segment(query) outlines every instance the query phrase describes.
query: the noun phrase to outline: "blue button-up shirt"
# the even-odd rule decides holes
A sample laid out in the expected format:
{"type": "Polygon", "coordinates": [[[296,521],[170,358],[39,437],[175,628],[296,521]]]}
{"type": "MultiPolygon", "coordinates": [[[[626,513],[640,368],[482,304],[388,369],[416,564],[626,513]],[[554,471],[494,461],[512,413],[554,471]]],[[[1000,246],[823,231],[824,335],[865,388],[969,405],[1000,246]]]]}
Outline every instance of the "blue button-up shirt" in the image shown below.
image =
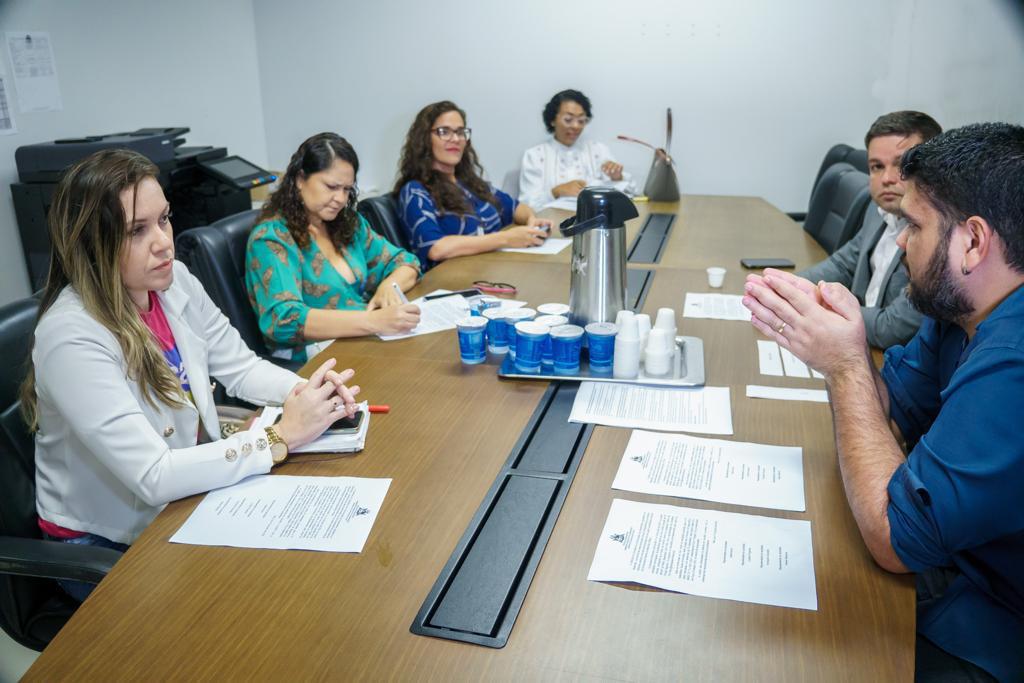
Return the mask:
{"type": "Polygon", "coordinates": [[[489,202],[473,194],[465,187],[459,185],[473,210],[465,214],[445,213],[435,203],[428,189],[419,181],[410,181],[403,186],[399,194],[400,217],[414,251],[422,263],[432,266],[436,263],[428,259],[427,255],[431,247],[443,237],[451,235],[476,235],[494,232],[513,222],[513,216],[518,202],[508,194],[492,186],[491,189],[501,205],[500,212],[489,202]]]}
{"type": "Polygon", "coordinates": [[[1024,287],[1020,287],[1003,301],[978,328],[970,343],[961,327],[925,318],[917,335],[906,345],[889,348],[882,373],[891,399],[891,414],[911,449],[906,462],[897,469],[888,485],[891,541],[896,554],[909,569],[919,572],[932,567],[954,568],[959,574],[943,596],[919,614],[918,631],[948,652],[976,664],[1002,680],[1024,680],[1024,287]]]}

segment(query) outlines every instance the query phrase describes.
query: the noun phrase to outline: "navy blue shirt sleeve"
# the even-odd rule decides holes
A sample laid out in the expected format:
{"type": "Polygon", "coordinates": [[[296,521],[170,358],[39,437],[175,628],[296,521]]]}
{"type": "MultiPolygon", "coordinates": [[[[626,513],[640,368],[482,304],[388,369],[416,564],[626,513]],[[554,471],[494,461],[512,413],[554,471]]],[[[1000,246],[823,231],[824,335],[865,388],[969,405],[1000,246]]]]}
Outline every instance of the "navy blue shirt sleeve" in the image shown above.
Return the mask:
{"type": "Polygon", "coordinates": [[[929,428],[941,408],[941,395],[939,363],[939,328],[933,319],[925,317],[917,335],[905,346],[892,346],[885,353],[885,363],[881,372],[889,393],[890,405],[890,417],[896,422],[909,446],[913,446],[929,428]]]}
{"type": "Polygon", "coordinates": [[[399,210],[402,223],[414,252],[422,264],[429,264],[427,255],[431,247],[446,234],[439,224],[438,210],[431,194],[423,184],[417,181],[410,181],[403,186],[399,195],[399,210]]]}
{"type": "Polygon", "coordinates": [[[514,213],[519,203],[517,200],[501,190],[496,188],[492,185],[492,190],[502,206],[501,214],[502,226],[511,225],[514,221],[514,213]]]}
{"type": "MultiPolygon", "coordinates": [[[[1019,483],[1024,480],[1024,442],[1018,430],[1020,416],[1024,414],[1024,354],[1018,349],[991,347],[977,350],[959,367],[944,390],[942,409],[908,455],[907,461],[895,472],[888,486],[890,501],[888,512],[893,548],[905,565],[912,570],[953,565],[953,555],[1024,529],[1024,507],[1020,503],[1022,493],[1019,483]]],[[[903,406],[903,417],[912,430],[919,427],[917,411],[930,412],[932,386],[922,385],[926,400],[903,406]]],[[[890,394],[902,402],[899,390],[890,394]]]]}

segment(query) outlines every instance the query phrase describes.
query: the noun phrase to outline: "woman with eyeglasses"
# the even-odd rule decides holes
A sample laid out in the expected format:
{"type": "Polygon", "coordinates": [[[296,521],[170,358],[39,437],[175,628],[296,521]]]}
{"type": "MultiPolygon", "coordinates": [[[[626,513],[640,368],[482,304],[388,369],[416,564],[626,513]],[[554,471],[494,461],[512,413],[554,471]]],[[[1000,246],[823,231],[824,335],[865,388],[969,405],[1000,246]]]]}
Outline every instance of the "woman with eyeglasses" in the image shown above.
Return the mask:
{"type": "Polygon", "coordinates": [[[585,128],[592,118],[590,100],[581,92],[572,89],[562,91],[553,96],[544,108],[542,115],[546,130],[553,135],[545,142],[529,149],[523,155],[520,174],[520,201],[536,207],[543,207],[563,197],[576,197],[584,187],[593,185],[610,186],[630,194],[636,193],[630,176],[612,156],[608,147],[600,142],[582,138],[585,128]]]}
{"type": "Polygon", "coordinates": [[[248,241],[246,284],[262,332],[275,356],[303,363],[320,350],[322,341],[372,334],[394,334],[409,331],[419,323],[419,307],[404,301],[401,293],[413,288],[422,272],[416,256],[394,245],[371,229],[365,219],[356,212],[358,157],[349,142],[334,133],[322,133],[305,140],[293,155],[278,188],[268,200],[248,241]]]}
{"type": "Polygon", "coordinates": [[[429,265],[455,257],[487,252],[506,247],[528,247],[543,244],[552,225],[549,220],[537,218],[531,208],[491,185],[481,177],[483,171],[471,143],[471,131],[466,126],[465,113],[449,100],[425,106],[417,115],[408,133],[403,149],[395,191],[398,198],[402,222],[421,261],[429,265]]]}

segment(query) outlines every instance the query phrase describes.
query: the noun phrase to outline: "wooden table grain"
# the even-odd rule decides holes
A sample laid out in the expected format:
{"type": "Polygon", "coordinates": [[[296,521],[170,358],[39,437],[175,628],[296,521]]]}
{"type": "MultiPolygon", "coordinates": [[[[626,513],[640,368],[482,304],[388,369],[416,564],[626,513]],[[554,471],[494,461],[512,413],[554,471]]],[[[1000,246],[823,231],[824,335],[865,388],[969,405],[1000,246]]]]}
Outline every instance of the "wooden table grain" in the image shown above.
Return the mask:
{"type": "MultiPolygon", "coordinates": [[[[747,323],[680,318],[680,334],[700,336],[705,342],[708,385],[730,387],[736,440],[803,447],[807,512],[797,513],[614,491],[610,487],[630,431],[597,426],[507,645],[499,650],[410,634],[409,625],[546,388],[545,382],[498,380],[493,363],[471,367],[460,365],[452,331],[392,342],[366,339],[340,341],[324,352],[355,368],[366,399],[392,405],[391,414],[373,416],[365,452],[349,456],[298,455],[276,471],[283,475],[392,477],[392,485],[362,554],[348,554],[187,546],[167,542],[202,497],[173,502],[149,527],[27,673],[25,680],[478,680],[911,681],[914,671],[914,595],[912,579],[888,574],[872,563],[847,506],[836,462],[829,409],[823,404],[747,399],[743,390],[748,383],[821,388],[821,381],[759,376],[754,331],[747,323]],[[586,581],[586,575],[611,502],[614,497],[811,521],[818,606],[817,612],[697,597],[638,587],[586,581]]],[[[816,245],[772,206],[753,198],[683,197],[680,218],[644,306],[649,313],[664,305],[681,310],[685,291],[706,291],[705,264],[730,262],[723,293],[741,293],[740,256],[786,255],[804,266],[822,256],[816,245]]],[[[453,260],[429,272],[414,294],[440,287],[460,288],[479,278],[514,282],[530,304],[568,299],[567,259],[503,254],[453,260]]]]}

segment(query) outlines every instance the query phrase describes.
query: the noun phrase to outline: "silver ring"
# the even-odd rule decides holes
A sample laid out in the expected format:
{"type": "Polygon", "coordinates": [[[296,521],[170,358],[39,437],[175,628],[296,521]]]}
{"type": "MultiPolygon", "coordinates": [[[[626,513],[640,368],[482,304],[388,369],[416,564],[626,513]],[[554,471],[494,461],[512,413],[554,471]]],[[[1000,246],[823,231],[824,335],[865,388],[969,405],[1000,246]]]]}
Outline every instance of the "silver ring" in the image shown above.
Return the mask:
{"type": "Polygon", "coordinates": [[[777,334],[782,334],[783,330],[787,327],[787,322],[783,321],[780,326],[776,329],[777,334]]]}

